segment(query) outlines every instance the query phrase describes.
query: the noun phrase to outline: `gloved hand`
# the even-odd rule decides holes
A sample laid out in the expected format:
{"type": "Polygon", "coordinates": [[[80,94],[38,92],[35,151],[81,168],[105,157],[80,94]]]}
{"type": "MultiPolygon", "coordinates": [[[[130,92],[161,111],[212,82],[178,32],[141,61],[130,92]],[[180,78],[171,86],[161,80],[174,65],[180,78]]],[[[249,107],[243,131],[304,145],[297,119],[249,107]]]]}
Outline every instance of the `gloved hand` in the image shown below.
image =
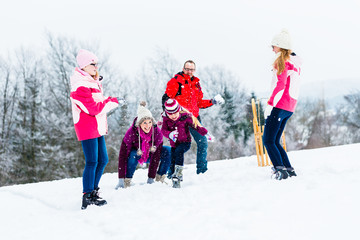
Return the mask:
{"type": "Polygon", "coordinates": [[[179,134],[177,129],[173,131],[169,134],[169,139],[170,139],[174,142],[176,142],[178,137],[178,133],[179,134]]]}
{"type": "Polygon", "coordinates": [[[119,188],[125,188],[124,178],[119,178],[119,181],[115,188],[117,190],[119,188]]]}
{"type": "Polygon", "coordinates": [[[215,137],[208,132],[205,136],[207,138],[208,142],[215,142],[215,137]]]}
{"type": "Polygon", "coordinates": [[[273,107],[274,106],[268,105],[267,105],[266,109],[265,107],[264,115],[264,119],[267,119],[268,115],[269,117],[272,111],[273,107]]]}
{"type": "Polygon", "coordinates": [[[147,183],[148,184],[153,184],[154,182],[154,178],[148,178],[147,183]]]}
{"type": "Polygon", "coordinates": [[[225,101],[220,94],[218,94],[210,101],[214,104],[218,104],[221,105],[225,103],[225,101]]]}
{"type": "Polygon", "coordinates": [[[119,106],[122,106],[126,104],[126,100],[124,98],[120,97],[116,97],[119,103],[119,106]]]}

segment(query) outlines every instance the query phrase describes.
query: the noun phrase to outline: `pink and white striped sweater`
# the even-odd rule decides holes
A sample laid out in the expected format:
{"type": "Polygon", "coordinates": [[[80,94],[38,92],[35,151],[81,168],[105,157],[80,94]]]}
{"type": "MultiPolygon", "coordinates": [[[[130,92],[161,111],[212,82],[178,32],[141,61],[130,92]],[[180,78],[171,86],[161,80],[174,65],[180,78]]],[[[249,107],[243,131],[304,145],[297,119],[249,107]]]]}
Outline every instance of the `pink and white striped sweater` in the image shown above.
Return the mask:
{"type": "Polygon", "coordinates": [[[71,90],[70,97],[72,104],[72,111],[76,134],[79,141],[96,138],[107,134],[108,129],[106,113],[119,106],[117,98],[107,97],[106,99],[103,95],[102,85],[99,80],[95,80],[87,73],[78,68],[77,67],[70,79],[71,85],[71,90]]]}
{"type": "Polygon", "coordinates": [[[274,107],[288,111],[293,112],[295,111],[296,106],[299,93],[300,85],[300,67],[302,63],[301,59],[296,56],[291,56],[289,61],[285,62],[285,70],[279,75],[277,75],[277,70],[273,68],[273,75],[271,87],[272,87],[272,93],[268,101],[268,104],[274,107]]]}

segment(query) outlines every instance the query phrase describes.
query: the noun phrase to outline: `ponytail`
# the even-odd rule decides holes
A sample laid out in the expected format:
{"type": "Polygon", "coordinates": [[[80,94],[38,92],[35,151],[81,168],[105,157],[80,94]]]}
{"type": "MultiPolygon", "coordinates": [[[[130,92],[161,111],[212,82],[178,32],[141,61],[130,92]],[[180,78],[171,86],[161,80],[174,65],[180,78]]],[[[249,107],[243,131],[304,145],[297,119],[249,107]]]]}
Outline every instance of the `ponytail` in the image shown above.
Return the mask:
{"type": "Polygon", "coordinates": [[[280,52],[280,54],[275,61],[273,65],[276,70],[277,68],[277,74],[280,75],[285,69],[285,62],[289,60],[290,58],[291,50],[285,49],[280,48],[279,54],[280,52]]]}

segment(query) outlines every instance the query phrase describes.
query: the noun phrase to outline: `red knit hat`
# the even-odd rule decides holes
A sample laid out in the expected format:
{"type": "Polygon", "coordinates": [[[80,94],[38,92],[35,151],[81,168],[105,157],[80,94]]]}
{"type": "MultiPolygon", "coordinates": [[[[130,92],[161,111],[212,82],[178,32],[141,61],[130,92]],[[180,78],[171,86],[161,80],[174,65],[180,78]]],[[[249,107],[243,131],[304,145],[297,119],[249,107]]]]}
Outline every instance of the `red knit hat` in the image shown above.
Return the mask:
{"type": "Polygon", "coordinates": [[[168,114],[173,114],[178,112],[179,110],[180,112],[180,106],[178,102],[174,99],[169,99],[165,102],[164,107],[165,105],[165,112],[168,114]]]}

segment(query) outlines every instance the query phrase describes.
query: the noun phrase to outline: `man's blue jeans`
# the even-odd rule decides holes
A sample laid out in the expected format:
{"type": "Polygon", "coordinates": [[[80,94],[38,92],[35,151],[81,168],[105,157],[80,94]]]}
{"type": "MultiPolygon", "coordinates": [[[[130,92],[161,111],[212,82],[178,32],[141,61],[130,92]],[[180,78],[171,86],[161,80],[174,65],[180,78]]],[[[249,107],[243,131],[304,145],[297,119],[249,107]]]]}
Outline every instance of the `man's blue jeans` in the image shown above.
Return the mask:
{"type": "Polygon", "coordinates": [[[265,146],[272,163],[275,168],[281,167],[292,168],[290,163],[286,152],[280,143],[280,139],[284,130],[286,124],[288,120],[289,120],[293,113],[288,111],[277,108],[274,107],[271,113],[267,118],[265,122],[265,126],[264,130],[263,139],[264,146],[265,146]]]}
{"type": "Polygon", "coordinates": [[[196,160],[197,174],[203,173],[207,171],[207,156],[208,142],[206,137],[198,133],[195,129],[191,128],[190,127],[190,132],[192,136],[197,144],[197,158],[196,160]]]}
{"type": "Polygon", "coordinates": [[[105,140],[104,136],[100,136],[102,137],[91,139],[81,141],[83,150],[85,157],[85,166],[83,174],[83,193],[91,193],[94,189],[98,188],[98,185],[104,170],[108,162],[108,156],[106,148],[105,140]]]}
{"type": "MultiPolygon", "coordinates": [[[[170,147],[168,146],[162,146],[160,161],[158,169],[157,174],[162,175],[166,174],[170,166],[170,160],[171,156],[170,151],[170,147]]],[[[126,178],[132,178],[138,164],[138,160],[142,157],[137,155],[137,150],[132,150],[129,155],[127,165],[126,178]]],[[[147,163],[151,162],[150,161],[150,156],[147,160],[147,163]]]]}

